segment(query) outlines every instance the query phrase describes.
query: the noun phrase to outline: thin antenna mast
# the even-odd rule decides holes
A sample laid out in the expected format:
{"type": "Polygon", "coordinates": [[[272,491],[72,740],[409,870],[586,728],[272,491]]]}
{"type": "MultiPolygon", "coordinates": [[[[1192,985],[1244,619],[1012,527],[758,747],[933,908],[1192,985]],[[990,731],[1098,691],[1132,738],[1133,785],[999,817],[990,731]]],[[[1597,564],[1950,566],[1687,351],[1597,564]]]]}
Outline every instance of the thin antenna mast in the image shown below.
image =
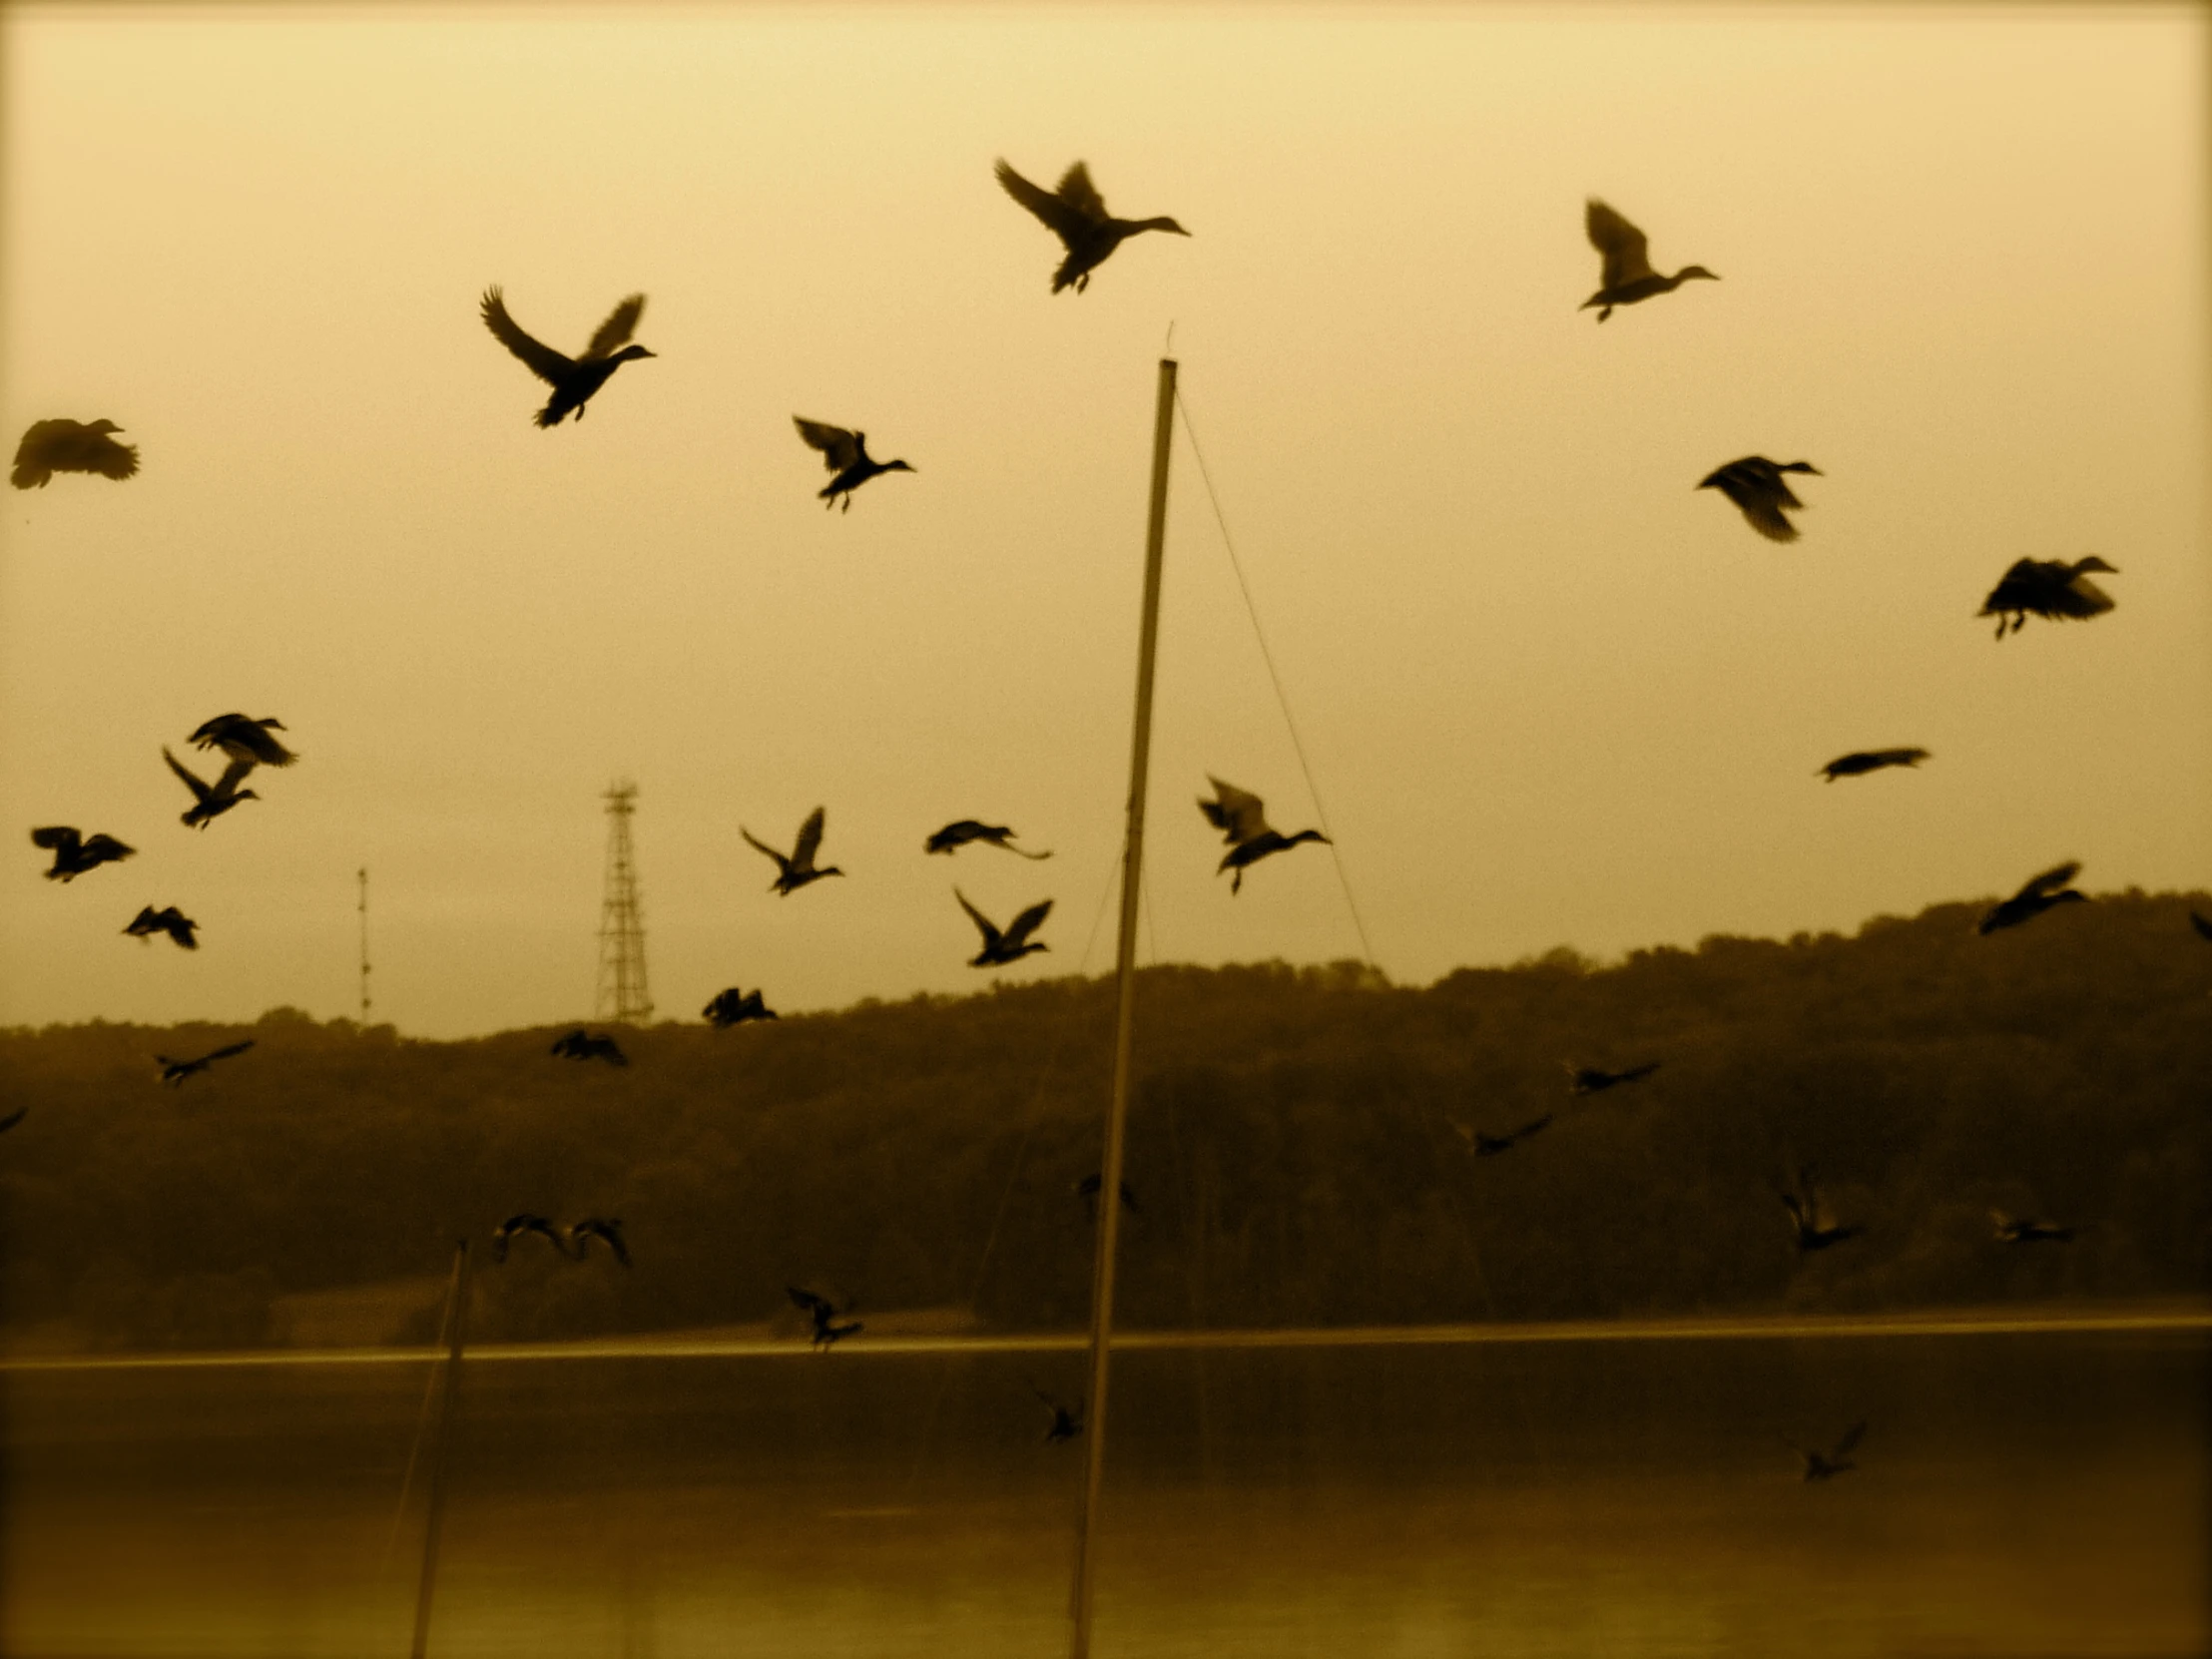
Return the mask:
{"type": "Polygon", "coordinates": [[[1164,356],[1160,361],[1148,520],[1138,676],[1117,949],[1117,1010],[1112,1091],[1102,1172],[1093,1291],[1085,1472],[1072,1606],[1073,1632],[1071,1659],[1088,1659],[1093,1606],[1094,1541],[1102,1481],[1108,1394],[1108,1374],[1124,1144],[1133,1037],[1133,983],[1157,638],[1169,460],[1178,362],[1164,356]]]}
{"type": "Polygon", "coordinates": [[[627,780],[614,783],[604,796],[609,828],[594,1018],[642,1022],[651,1016],[652,1006],[647,984],[642,913],[629,830],[637,789],[627,780]]]}
{"type": "Polygon", "coordinates": [[[364,865],[358,871],[359,953],[359,1004],[360,1024],[365,1027],[369,1022],[371,1003],[369,984],[370,965],[368,953],[367,908],[368,875],[364,865]]]}

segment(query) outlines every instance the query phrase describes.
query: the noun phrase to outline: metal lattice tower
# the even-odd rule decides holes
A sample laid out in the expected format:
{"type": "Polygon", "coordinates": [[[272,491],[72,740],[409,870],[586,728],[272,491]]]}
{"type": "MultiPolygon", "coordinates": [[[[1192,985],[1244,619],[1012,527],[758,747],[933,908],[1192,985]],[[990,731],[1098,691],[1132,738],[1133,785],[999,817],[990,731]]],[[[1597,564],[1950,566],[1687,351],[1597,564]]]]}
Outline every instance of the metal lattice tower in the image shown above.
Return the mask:
{"type": "Polygon", "coordinates": [[[648,989],[641,908],[630,836],[630,823],[637,791],[633,782],[617,781],[604,796],[609,825],[594,1018],[641,1023],[650,1017],[652,1006],[648,989]]]}

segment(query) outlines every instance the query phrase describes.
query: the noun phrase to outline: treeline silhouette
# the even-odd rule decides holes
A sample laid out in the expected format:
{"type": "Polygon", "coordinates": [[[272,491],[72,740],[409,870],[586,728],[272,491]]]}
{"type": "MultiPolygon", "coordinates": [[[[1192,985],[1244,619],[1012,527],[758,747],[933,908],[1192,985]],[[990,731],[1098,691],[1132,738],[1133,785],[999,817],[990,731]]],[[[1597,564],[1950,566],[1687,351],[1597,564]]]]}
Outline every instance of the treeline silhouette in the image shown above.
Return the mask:
{"type": "MultiPolygon", "coordinates": [[[[1360,964],[1142,969],[1118,1317],[1131,1328],[1316,1325],[1910,1307],[2200,1293],[2212,1258],[2212,952],[2190,929],[2188,896],[2129,891],[1984,939],[1970,903],[1785,942],[1720,936],[1599,967],[1570,951],[1400,989],[1360,964]],[[1803,1167],[1862,1236],[1804,1258],[1778,1194],[1803,1167]],[[1561,1061],[1617,1066],[1661,1062],[1636,1084],[1574,1100],[1561,1061]],[[2074,1242],[2008,1246],[1994,1237],[1992,1210],[2072,1225],[2074,1242]],[[1545,1132],[1478,1161],[1453,1125],[1500,1133],[1552,1112],[1545,1132]]],[[[389,1340],[427,1341],[454,1239],[479,1241],[514,1212],[620,1217],[636,1267],[522,1249],[496,1267],[480,1250],[474,1339],[564,1338],[781,1321],[801,1340],[787,1286],[821,1287],[875,1323],[884,1310],[961,1308],[989,1330],[1070,1329],[1086,1319],[1095,1199],[1077,1189],[1099,1167],[1113,1005],[1111,980],[1066,978],[718,1030],[691,1023],[620,1029],[629,1067],[575,1066],[547,1054],[554,1027],[444,1043],[275,1009],[252,1026],[84,1024],[0,1033],[0,1092],[28,1113],[0,1144],[8,1329],[13,1340],[102,1348],[208,1348],[282,1342],[299,1294],[386,1285],[419,1305],[389,1340]],[[198,1051],[247,1034],[254,1051],[171,1089],[154,1055],[198,1051]]]]}

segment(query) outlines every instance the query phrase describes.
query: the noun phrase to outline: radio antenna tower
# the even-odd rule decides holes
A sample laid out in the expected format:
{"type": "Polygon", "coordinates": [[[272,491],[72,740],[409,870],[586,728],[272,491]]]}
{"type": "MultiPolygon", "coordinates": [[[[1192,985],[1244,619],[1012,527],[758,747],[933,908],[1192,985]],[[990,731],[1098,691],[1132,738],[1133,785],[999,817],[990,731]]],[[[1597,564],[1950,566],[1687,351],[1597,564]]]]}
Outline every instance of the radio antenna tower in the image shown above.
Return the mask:
{"type": "Polygon", "coordinates": [[[647,981],[642,916],[630,836],[630,824],[637,792],[634,782],[618,781],[604,795],[609,826],[594,1018],[643,1023],[653,1011],[647,981]]]}
{"type": "Polygon", "coordinates": [[[364,1027],[368,1025],[371,1002],[369,987],[370,964],[368,954],[367,905],[368,876],[364,865],[357,871],[359,895],[358,900],[359,924],[359,998],[360,1024],[364,1027]]]}

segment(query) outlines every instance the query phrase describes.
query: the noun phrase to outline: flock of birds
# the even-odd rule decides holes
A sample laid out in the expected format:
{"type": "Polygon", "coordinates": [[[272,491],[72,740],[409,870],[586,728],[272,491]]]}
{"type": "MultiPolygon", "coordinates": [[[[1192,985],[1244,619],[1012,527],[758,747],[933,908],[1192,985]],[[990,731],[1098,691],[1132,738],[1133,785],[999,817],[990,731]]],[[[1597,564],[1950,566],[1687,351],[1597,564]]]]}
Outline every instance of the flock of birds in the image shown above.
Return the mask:
{"type": "MultiPolygon", "coordinates": [[[[496,284],[481,297],[480,314],[488,331],[552,391],[534,421],[550,430],[573,414],[579,422],[621,365],[657,355],[633,338],[647,302],[643,292],[622,299],[573,358],[546,345],[515,323],[496,284]]],[[[1097,269],[1128,240],[1147,231],[1190,236],[1173,218],[1113,218],[1080,160],[1047,192],[1000,160],[994,174],[1003,191],[1058,238],[1065,255],[1051,276],[1051,290],[1084,292],[1097,269]]],[[[163,748],[164,761],[193,798],[181,822],[199,830],[259,794],[243,785],[260,767],[287,768],[299,758],[274,736],[283,724],[233,713],[203,723],[190,742],[223,753],[226,767],[211,785],[163,748]]],[[[2113,609],[2113,601],[2088,578],[2116,570],[2094,556],[2069,562],[2020,559],[2005,572],[1976,614],[1995,618],[1998,641],[2036,615],[2053,621],[2090,619],[2113,609]]],[[[1601,259],[1600,284],[1580,308],[1598,310],[1597,320],[1717,274],[1693,264],[1663,276],[1650,264],[1645,233],[1594,197],[1586,203],[1585,232],[1601,259]]],[[[20,442],[11,479],[17,489],[44,488],[58,472],[126,480],[139,471],[138,449],[116,440],[117,422],[46,419],[31,425],[20,442]]],[[[1750,455],[1723,464],[1698,483],[1725,496],[1760,536],[1787,544],[1801,534],[1788,514],[1804,510],[1789,475],[1823,476],[1815,464],[1750,455]]],[[[1261,797],[1210,776],[1214,794],[1198,807],[1228,846],[1216,873],[1231,873],[1233,896],[1257,861],[1328,836],[1313,828],[1286,834],[1269,826],[1261,797]]],[[[818,497],[847,512],[858,488],[883,474],[918,470],[904,459],[876,460],[860,431],[794,414],[797,433],[832,475],[818,497]]],[[[582,1261],[595,1238],[627,1269],[632,1261],[617,1218],[589,1217],[562,1229],[541,1215],[510,1216],[491,1235],[498,1262],[522,1234],[541,1234],[563,1260],[582,1261]]],[[[1002,967],[1050,947],[1036,935],[1053,909],[1049,898],[1032,903],[1001,928],[954,885],[953,894],[981,937],[974,968],[1002,967]]],[[[1824,1251],[1863,1234],[1864,1224],[1840,1224],[1829,1212],[1807,1168],[1778,1190],[1801,1256],[1824,1251]]],[[[777,866],[771,891],[787,897],[843,869],[819,863],[827,811],[819,806],[802,825],[789,854],[740,829],[743,838],[777,866]]],[[[32,830],[33,843],[54,855],[48,878],[64,882],[137,850],[111,834],[51,825],[32,830]]],[[[2036,875],[1979,919],[1982,935],[2017,925],[2085,895],[2069,886],[2080,865],[2069,861],[2036,875]]],[[[792,1285],[787,1295],[811,1322],[813,1346],[823,1351],[864,1329],[833,1297],[792,1285]]],[[[1015,846],[1011,828],[960,819],[927,836],[924,852],[949,854],[968,844],[990,845],[1036,861],[1052,855],[1015,846]]],[[[1929,751],[1901,747],[1847,753],[1818,770],[1826,782],[1922,764],[1929,751]]],[[[175,908],[147,904],[123,931],[144,941],[164,932],[182,949],[198,949],[198,923],[175,908]]],[[[1519,1147],[1553,1123],[1550,1112],[1501,1133],[1454,1124],[1472,1156],[1491,1159],[1519,1147]]],[[[777,1018],[761,991],[729,987],[702,1010],[718,1028],[777,1018]]],[[[1797,1446],[1807,1480],[1824,1480],[1855,1466],[1849,1456],[1868,1427],[1862,1420],[1824,1451],[1797,1446]]],[[[628,1065],[614,1037],[577,1028],[551,1045],[555,1057],[628,1065]]],[[[1658,1069],[1656,1060],[1617,1073],[1568,1063],[1569,1091],[1579,1099],[1640,1080],[1658,1069]]],[[[1993,1213],[1997,1240],[2011,1244],[2070,1243],[2073,1227],[1993,1213]]],[[[163,1082],[173,1086],[255,1046],[247,1039],[183,1061],[159,1056],[163,1082]]],[[[1071,1439],[1082,1429],[1082,1402],[1065,1403],[1030,1384],[1052,1416],[1047,1441],[1071,1439]]],[[[1101,1180],[1095,1173],[1075,1189],[1095,1208],[1101,1180]]],[[[2212,941],[2212,920],[2191,912],[2198,933],[2212,941]]],[[[1124,1182],[1120,1200],[1134,1211],[1135,1195],[1124,1182]]],[[[22,1120],[21,1110],[0,1122],[2,1131],[22,1120]]]]}

